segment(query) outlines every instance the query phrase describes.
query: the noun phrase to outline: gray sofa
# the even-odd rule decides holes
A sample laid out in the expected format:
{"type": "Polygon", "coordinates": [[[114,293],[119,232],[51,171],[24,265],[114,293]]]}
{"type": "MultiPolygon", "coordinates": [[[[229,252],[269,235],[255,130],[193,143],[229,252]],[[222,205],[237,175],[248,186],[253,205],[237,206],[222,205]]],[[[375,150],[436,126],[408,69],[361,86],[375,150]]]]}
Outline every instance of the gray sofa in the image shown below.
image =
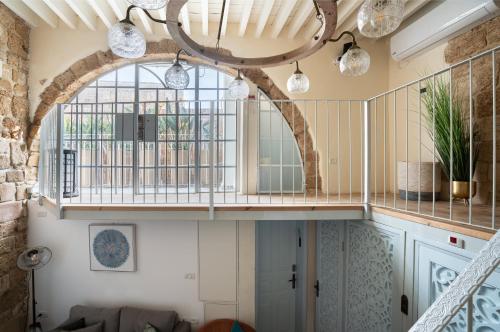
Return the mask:
{"type": "MultiPolygon", "coordinates": [[[[191,332],[191,326],[188,322],[180,321],[178,315],[175,311],[166,311],[148,310],[130,307],[114,308],[100,308],[88,306],[77,305],[71,308],[69,319],[60,326],[63,326],[69,322],[81,319],[83,318],[86,326],[88,326],[103,322],[102,332],[143,332],[147,323],[151,324],[161,332],[191,332]]],[[[52,331],[58,331],[65,330],[60,327],[52,331]]]]}

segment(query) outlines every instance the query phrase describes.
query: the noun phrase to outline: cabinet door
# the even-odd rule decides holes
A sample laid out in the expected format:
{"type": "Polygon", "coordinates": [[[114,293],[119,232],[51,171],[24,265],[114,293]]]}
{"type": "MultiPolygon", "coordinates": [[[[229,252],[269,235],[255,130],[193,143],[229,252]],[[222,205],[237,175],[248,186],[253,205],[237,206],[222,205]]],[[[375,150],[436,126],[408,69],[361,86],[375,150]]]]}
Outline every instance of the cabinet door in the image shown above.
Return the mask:
{"type": "MultiPolygon", "coordinates": [[[[417,304],[418,316],[421,316],[425,311],[450,285],[470,260],[471,255],[465,252],[461,254],[443,249],[439,247],[424,243],[420,243],[417,248],[417,277],[415,293],[417,304]]],[[[474,307],[473,312],[474,321],[473,328],[474,331],[500,331],[500,271],[497,269],[478,290],[473,298],[473,303],[474,307]]],[[[467,331],[467,325],[466,320],[467,314],[465,307],[459,311],[443,331],[467,331]]]]}
{"type": "Polygon", "coordinates": [[[354,222],[347,222],[346,237],[346,270],[345,297],[345,326],[344,331],[354,332],[379,331],[402,331],[402,315],[400,309],[400,299],[403,293],[404,259],[404,232],[398,229],[375,223],[365,223],[358,221],[354,222]]]}

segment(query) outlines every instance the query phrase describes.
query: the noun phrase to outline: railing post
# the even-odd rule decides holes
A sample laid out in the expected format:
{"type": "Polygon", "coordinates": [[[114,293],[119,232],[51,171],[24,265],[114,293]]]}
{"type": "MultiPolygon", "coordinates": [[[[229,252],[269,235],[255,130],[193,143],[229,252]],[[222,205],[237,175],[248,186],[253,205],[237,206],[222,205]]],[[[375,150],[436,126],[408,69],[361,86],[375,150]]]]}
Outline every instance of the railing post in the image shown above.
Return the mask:
{"type": "Polygon", "coordinates": [[[467,302],[467,332],[472,332],[473,330],[473,294],[471,295],[469,295],[467,302]]]}
{"type": "Polygon", "coordinates": [[[363,162],[363,196],[364,210],[365,218],[370,218],[370,183],[371,179],[370,174],[371,169],[370,150],[371,138],[370,129],[371,125],[370,120],[370,116],[369,101],[364,101],[363,104],[363,162]]]}
{"type": "Polygon", "coordinates": [[[57,104],[56,125],[56,202],[57,208],[59,212],[59,218],[61,219],[63,218],[62,205],[62,185],[63,185],[61,180],[63,167],[62,163],[63,163],[62,153],[63,151],[64,127],[63,123],[64,119],[62,112],[61,104],[57,104]]]}
{"type": "Polygon", "coordinates": [[[215,138],[214,117],[214,101],[210,101],[210,106],[209,129],[210,127],[209,133],[210,137],[209,146],[209,219],[214,221],[214,183],[213,179],[214,175],[214,142],[215,138]]]}

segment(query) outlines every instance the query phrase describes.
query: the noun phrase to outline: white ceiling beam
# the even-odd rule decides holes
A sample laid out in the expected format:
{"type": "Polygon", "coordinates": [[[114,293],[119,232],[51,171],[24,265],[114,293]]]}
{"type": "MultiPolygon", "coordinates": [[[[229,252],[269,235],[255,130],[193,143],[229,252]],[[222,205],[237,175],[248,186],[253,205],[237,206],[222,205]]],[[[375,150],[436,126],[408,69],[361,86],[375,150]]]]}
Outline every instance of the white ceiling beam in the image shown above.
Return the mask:
{"type": "Polygon", "coordinates": [[[357,11],[364,1],[365,0],[350,0],[349,2],[345,1],[342,1],[338,6],[338,14],[337,27],[341,26],[355,11],[357,17],[357,11]]]}
{"type": "Polygon", "coordinates": [[[275,0],[266,0],[263,5],[262,9],[259,15],[259,19],[257,23],[255,33],[255,37],[258,38],[261,36],[269,18],[269,16],[273,7],[274,3],[275,0]]]}
{"type": "Polygon", "coordinates": [[[297,14],[294,18],[292,22],[288,31],[288,38],[290,39],[294,39],[300,29],[303,27],[310,16],[314,8],[312,3],[308,1],[304,2],[303,2],[301,7],[297,10],[297,14]]]}
{"type": "Polygon", "coordinates": [[[96,0],[87,0],[89,4],[96,13],[106,27],[109,28],[115,23],[115,16],[112,10],[107,3],[96,0]]]}
{"type": "Polygon", "coordinates": [[[230,8],[230,0],[226,0],[225,8],[224,10],[222,22],[221,31],[221,35],[224,36],[226,35],[228,21],[228,17],[230,8]]]}
{"type": "Polygon", "coordinates": [[[126,6],[123,2],[122,0],[106,0],[113,11],[116,17],[120,20],[124,19],[126,15],[126,6]]]}
{"type": "Polygon", "coordinates": [[[242,12],[242,13],[238,35],[239,37],[243,37],[245,35],[249,20],[251,14],[254,1],[255,0],[246,0],[243,7],[242,12]]]}
{"type": "Polygon", "coordinates": [[[88,4],[87,2],[79,0],[65,0],[69,7],[77,14],[80,19],[90,30],[94,31],[96,30],[97,18],[96,14],[88,4]]]}
{"type": "Polygon", "coordinates": [[[208,0],[201,0],[201,9],[202,29],[202,33],[204,36],[208,36],[209,30],[208,26],[209,24],[209,15],[208,0]]]}
{"type": "Polygon", "coordinates": [[[191,34],[190,21],[188,5],[188,3],[187,3],[182,7],[180,15],[181,14],[182,27],[185,33],[189,35],[191,34]]]}
{"type": "MultiPolygon", "coordinates": [[[[166,20],[166,12],[165,8],[162,8],[157,10],[158,16],[161,20],[166,20]]],[[[166,24],[161,24],[162,28],[162,30],[165,34],[166,35],[170,37],[170,35],[166,24]]]]}
{"type": "Polygon", "coordinates": [[[18,0],[1,0],[2,3],[20,17],[32,27],[38,27],[40,24],[40,20],[38,16],[27,6],[22,2],[18,0]]]}
{"type": "Polygon", "coordinates": [[[310,39],[316,35],[321,27],[321,24],[316,18],[314,14],[310,19],[309,23],[308,24],[304,29],[304,33],[303,34],[305,39],[309,40],[310,39]]]}
{"type": "Polygon", "coordinates": [[[72,29],[76,29],[78,20],[78,18],[74,11],[68,6],[64,0],[44,0],[45,3],[59,18],[62,21],[69,27],[72,29]]]}
{"type": "Polygon", "coordinates": [[[151,22],[150,20],[144,12],[143,10],[137,8],[133,9],[135,10],[144,28],[147,33],[152,34],[153,32],[151,24],[152,20],[151,22]]]}
{"type": "Polygon", "coordinates": [[[49,25],[53,28],[56,28],[58,25],[58,17],[51,10],[48,6],[47,7],[43,1],[44,0],[22,0],[26,6],[27,6],[43,20],[49,25]]]}
{"type": "Polygon", "coordinates": [[[273,38],[277,38],[281,32],[289,17],[292,11],[295,6],[297,0],[288,0],[283,4],[278,13],[273,23],[271,34],[272,39],[273,38]]]}

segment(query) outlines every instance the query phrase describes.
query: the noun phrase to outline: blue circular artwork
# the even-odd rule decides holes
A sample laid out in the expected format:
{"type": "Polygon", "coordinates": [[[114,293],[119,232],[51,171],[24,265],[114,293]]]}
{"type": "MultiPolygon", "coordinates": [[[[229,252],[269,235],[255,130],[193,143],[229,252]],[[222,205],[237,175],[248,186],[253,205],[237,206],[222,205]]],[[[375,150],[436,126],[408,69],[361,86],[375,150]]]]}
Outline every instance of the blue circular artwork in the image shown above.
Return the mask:
{"type": "Polygon", "coordinates": [[[109,229],[108,230],[104,230],[98,233],[94,239],[93,246],[94,255],[99,262],[104,266],[110,268],[117,268],[127,261],[129,254],[129,243],[123,233],[117,230],[109,229]]]}

